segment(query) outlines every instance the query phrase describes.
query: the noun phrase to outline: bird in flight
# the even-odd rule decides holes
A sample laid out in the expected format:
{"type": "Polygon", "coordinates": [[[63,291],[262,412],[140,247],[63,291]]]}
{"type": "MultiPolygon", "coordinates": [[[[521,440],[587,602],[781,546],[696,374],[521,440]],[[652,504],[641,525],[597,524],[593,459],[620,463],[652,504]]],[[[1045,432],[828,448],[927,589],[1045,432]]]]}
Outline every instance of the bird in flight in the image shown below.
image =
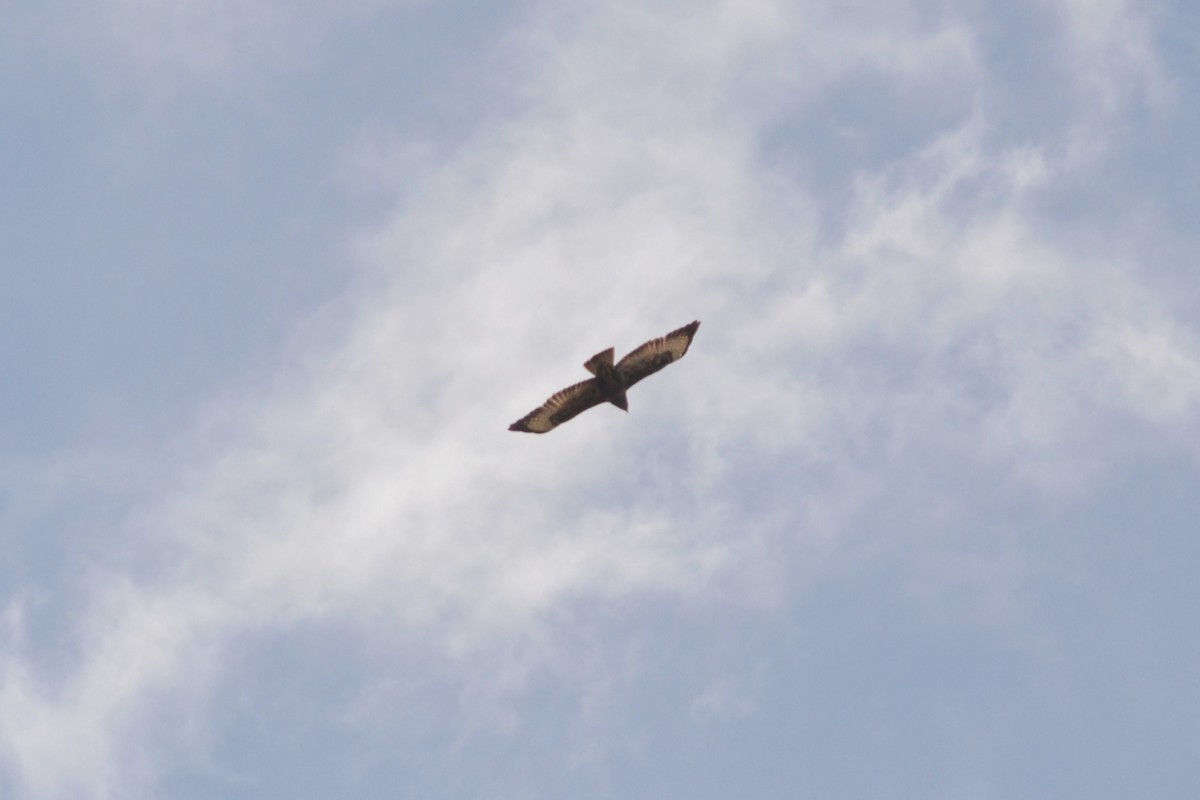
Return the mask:
{"type": "Polygon", "coordinates": [[[611,347],[591,357],[583,366],[595,377],[566,388],[552,395],[545,403],[510,426],[508,430],[544,434],[588,409],[607,401],[628,412],[626,390],[644,378],[656,372],[685,355],[699,326],[699,320],[689,324],[639,346],[614,364],[614,349],[611,347]]]}

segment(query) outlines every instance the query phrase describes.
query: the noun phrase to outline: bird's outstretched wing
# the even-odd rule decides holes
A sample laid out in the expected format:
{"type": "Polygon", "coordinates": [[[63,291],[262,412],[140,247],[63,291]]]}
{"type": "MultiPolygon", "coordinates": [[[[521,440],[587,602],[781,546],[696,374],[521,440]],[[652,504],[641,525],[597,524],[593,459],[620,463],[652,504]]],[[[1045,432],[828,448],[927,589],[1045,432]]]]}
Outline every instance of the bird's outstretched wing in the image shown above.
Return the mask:
{"type": "Polygon", "coordinates": [[[604,395],[597,380],[591,379],[568,387],[554,394],[544,404],[510,426],[508,430],[535,433],[544,433],[584,411],[604,401],[604,395]]]}
{"type": "Polygon", "coordinates": [[[636,348],[621,359],[615,367],[626,389],[639,381],[685,355],[700,324],[698,320],[658,338],[654,339],[636,348]]]}

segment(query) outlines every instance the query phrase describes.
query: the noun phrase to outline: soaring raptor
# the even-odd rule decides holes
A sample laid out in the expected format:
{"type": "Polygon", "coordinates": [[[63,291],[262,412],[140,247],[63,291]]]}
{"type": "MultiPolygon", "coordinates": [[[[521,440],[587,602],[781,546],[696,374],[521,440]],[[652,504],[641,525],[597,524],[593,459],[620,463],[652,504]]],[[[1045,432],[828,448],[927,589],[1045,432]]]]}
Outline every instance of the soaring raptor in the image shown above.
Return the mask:
{"type": "Polygon", "coordinates": [[[639,381],[685,355],[699,326],[699,320],[639,346],[614,365],[614,349],[611,347],[593,356],[583,366],[596,377],[568,387],[554,394],[544,404],[510,426],[508,430],[535,433],[545,433],[590,408],[606,401],[628,412],[626,390],[639,381]]]}

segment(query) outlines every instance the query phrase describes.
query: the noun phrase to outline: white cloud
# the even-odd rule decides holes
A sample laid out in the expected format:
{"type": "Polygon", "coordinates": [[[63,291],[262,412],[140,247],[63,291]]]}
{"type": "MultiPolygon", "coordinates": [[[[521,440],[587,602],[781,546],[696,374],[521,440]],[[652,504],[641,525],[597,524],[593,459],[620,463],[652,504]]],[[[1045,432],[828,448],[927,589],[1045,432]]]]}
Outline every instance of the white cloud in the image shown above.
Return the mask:
{"type": "MultiPolygon", "coordinates": [[[[423,645],[469,675],[506,647],[524,648],[512,684],[554,650],[552,620],[578,600],[616,604],[652,597],[723,603],[773,602],[787,586],[776,548],[831,539],[880,474],[944,456],[1053,489],[1120,452],[1097,435],[1114,413],[1161,430],[1193,430],[1200,388],[1195,332],[1139,286],[1125,264],[1093,266],[1039,225],[1030,199],[1072,163],[1026,144],[996,143],[973,100],[953,129],[932,132],[928,147],[857,181],[843,235],[817,237],[826,206],[802,183],[769,173],[757,159],[760,131],[783,112],[782,74],[817,48],[826,83],[865,64],[906,77],[979,61],[962,23],[925,25],[906,6],[897,35],[887,36],[816,6],[791,7],[716,3],[651,11],[632,3],[553,20],[516,41],[529,55],[519,108],[448,164],[431,166],[391,219],[358,237],[355,250],[371,267],[372,294],[347,301],[344,340],[301,367],[282,370],[271,389],[219,411],[200,428],[173,490],[132,514],[118,536],[145,543],[154,559],[114,558],[92,576],[93,600],[80,612],[74,668],[49,683],[36,675],[18,601],[8,605],[10,636],[0,660],[0,729],[7,758],[27,797],[138,795],[150,795],[168,756],[142,727],[152,704],[202,707],[235,637],[308,620],[334,621],[383,640],[417,630],[423,645]],[[504,426],[574,375],[585,357],[609,344],[627,348],[698,316],[703,322],[692,356],[633,394],[630,417],[600,408],[547,437],[516,436],[504,426]],[[833,475],[828,495],[782,490],[759,508],[744,500],[773,457],[833,475]],[[765,104],[753,111],[733,97],[747,88],[765,104]],[[842,50],[828,45],[826,34],[858,42],[842,50]]],[[[186,5],[144,21],[180,33],[258,28],[259,15],[186,5]]],[[[742,692],[720,682],[695,702],[697,714],[741,713],[742,692]]],[[[1120,40],[1088,34],[1089,52],[1125,51],[1120,40]]],[[[174,52],[206,51],[204,35],[169,47],[174,52]]]]}
{"type": "Polygon", "coordinates": [[[1169,82],[1155,53],[1153,40],[1154,10],[1152,6],[1127,0],[1053,0],[1048,4],[1062,16],[1065,29],[1065,43],[1078,85],[1107,113],[1115,112],[1124,103],[1139,96],[1153,103],[1164,102],[1169,90],[1169,82]]]}

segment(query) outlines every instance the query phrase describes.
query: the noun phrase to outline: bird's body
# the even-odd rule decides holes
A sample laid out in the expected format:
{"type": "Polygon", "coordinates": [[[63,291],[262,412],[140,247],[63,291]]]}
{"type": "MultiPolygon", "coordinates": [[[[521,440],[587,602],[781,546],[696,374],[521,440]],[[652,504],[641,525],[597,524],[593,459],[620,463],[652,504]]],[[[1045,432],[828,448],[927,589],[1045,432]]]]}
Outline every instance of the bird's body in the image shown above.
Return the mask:
{"type": "Polygon", "coordinates": [[[642,379],[680,358],[686,353],[700,323],[695,321],[664,336],[645,343],[614,364],[614,349],[610,347],[589,359],[584,366],[594,377],[555,393],[541,406],[510,426],[509,430],[536,433],[544,433],[593,406],[606,402],[628,411],[626,390],[642,379]]]}
{"type": "Polygon", "coordinates": [[[609,402],[623,410],[628,411],[628,403],[626,395],[626,386],[614,364],[614,348],[610,347],[594,356],[585,363],[585,368],[595,376],[594,380],[599,391],[603,396],[603,400],[609,402]]]}

